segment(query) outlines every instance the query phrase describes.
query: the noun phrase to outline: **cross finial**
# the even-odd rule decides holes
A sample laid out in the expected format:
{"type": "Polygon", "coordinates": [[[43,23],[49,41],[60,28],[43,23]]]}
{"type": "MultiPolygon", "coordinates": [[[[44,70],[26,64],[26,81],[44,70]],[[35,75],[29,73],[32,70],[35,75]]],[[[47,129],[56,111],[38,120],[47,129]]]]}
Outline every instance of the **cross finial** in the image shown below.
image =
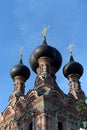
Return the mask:
{"type": "Polygon", "coordinates": [[[41,33],[43,37],[43,40],[46,40],[46,33],[49,27],[50,26],[45,26],[42,32],[41,33]]]}
{"type": "Polygon", "coordinates": [[[70,57],[72,55],[72,51],[73,45],[71,42],[68,48],[70,53],[70,57]]]}
{"type": "Polygon", "coordinates": [[[20,59],[22,59],[22,53],[23,47],[21,47],[20,50],[20,59]]]}

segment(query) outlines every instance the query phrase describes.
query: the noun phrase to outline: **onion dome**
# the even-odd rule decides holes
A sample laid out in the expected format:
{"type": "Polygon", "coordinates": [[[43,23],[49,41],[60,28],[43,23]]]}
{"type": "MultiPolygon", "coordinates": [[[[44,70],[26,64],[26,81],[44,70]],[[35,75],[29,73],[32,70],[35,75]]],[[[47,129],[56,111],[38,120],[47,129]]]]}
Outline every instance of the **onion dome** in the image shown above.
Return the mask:
{"type": "Polygon", "coordinates": [[[24,65],[23,64],[22,60],[22,56],[21,54],[19,63],[12,68],[10,72],[10,75],[13,80],[15,80],[13,79],[17,76],[21,76],[25,78],[25,82],[29,77],[30,75],[30,71],[28,67],[24,65]]]}
{"type": "Polygon", "coordinates": [[[68,78],[69,75],[75,74],[79,76],[80,78],[82,76],[83,72],[83,68],[81,64],[75,61],[74,60],[73,56],[72,55],[72,51],[70,51],[70,59],[69,63],[65,65],[63,69],[63,73],[66,78],[68,78]]]}
{"type": "Polygon", "coordinates": [[[61,65],[62,61],[62,57],[59,51],[55,48],[51,46],[47,45],[46,41],[46,37],[45,36],[42,44],[43,45],[38,46],[33,52],[31,55],[30,60],[30,65],[33,71],[36,72],[36,68],[39,66],[38,63],[38,59],[41,57],[47,57],[51,59],[51,66],[53,66],[55,68],[56,72],[58,71],[61,65]]]}

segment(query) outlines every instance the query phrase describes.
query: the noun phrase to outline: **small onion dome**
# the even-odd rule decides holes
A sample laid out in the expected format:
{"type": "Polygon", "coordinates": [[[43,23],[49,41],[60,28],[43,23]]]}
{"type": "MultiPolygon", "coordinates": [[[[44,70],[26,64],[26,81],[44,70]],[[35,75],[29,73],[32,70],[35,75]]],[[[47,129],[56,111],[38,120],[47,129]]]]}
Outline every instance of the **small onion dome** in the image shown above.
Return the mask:
{"type": "Polygon", "coordinates": [[[65,65],[63,69],[63,73],[66,78],[68,78],[69,75],[76,74],[80,76],[78,77],[81,77],[83,73],[83,68],[81,64],[77,62],[75,62],[72,55],[71,54],[69,63],[65,65]]]}
{"type": "Polygon", "coordinates": [[[10,75],[13,80],[15,80],[13,79],[17,76],[21,76],[25,78],[25,82],[29,77],[30,75],[30,71],[28,67],[24,65],[23,64],[22,59],[21,57],[19,63],[12,68],[10,72],[10,75]]]}
{"type": "Polygon", "coordinates": [[[36,69],[39,65],[38,66],[38,61],[37,60],[41,57],[47,57],[51,59],[51,65],[56,69],[56,73],[58,71],[61,66],[62,61],[62,57],[59,51],[55,48],[51,46],[47,45],[46,40],[47,39],[44,39],[42,45],[38,46],[33,52],[30,57],[30,65],[33,71],[36,73],[36,69]]]}

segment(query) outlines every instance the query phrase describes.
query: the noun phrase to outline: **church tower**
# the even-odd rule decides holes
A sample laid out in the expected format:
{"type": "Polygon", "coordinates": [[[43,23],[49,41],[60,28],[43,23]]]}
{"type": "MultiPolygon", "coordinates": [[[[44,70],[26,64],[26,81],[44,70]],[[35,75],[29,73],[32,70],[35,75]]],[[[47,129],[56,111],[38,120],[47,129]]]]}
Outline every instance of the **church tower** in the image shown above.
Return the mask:
{"type": "Polygon", "coordinates": [[[70,46],[70,59],[69,63],[66,64],[63,69],[63,73],[65,77],[69,80],[69,92],[72,96],[73,94],[73,96],[75,99],[79,99],[85,97],[84,93],[81,88],[80,81],[79,80],[83,73],[83,69],[82,65],[74,60],[72,53],[72,44],[70,44],[69,48],[70,46]]]}
{"type": "Polygon", "coordinates": [[[30,76],[30,71],[28,67],[24,65],[23,64],[22,58],[22,54],[20,54],[20,60],[18,64],[12,67],[11,72],[10,70],[10,75],[14,82],[14,90],[11,96],[10,97],[9,101],[13,106],[20,98],[24,98],[25,87],[25,83],[26,81],[30,76]],[[12,97],[15,97],[15,100],[13,100],[14,98],[12,97]]]}
{"type": "Polygon", "coordinates": [[[34,89],[35,90],[39,93],[37,94],[44,95],[45,93],[49,93],[51,89],[56,89],[56,75],[55,75],[58,70],[60,69],[62,61],[62,57],[60,53],[57,49],[53,47],[48,45],[46,41],[46,37],[44,34],[43,39],[42,45],[38,46],[33,52],[31,55],[30,60],[30,65],[32,69],[36,74],[37,75],[36,78],[34,89]]]}
{"type": "Polygon", "coordinates": [[[3,113],[0,114],[0,130],[21,130],[23,129],[19,129],[19,121],[17,120],[20,115],[21,115],[25,108],[25,93],[24,95],[25,89],[25,84],[26,80],[30,77],[30,71],[28,67],[23,64],[22,59],[22,54],[20,54],[20,60],[18,64],[12,67],[11,72],[10,70],[10,75],[13,80],[14,84],[14,89],[12,93],[9,98],[9,104],[6,108],[3,113]]]}

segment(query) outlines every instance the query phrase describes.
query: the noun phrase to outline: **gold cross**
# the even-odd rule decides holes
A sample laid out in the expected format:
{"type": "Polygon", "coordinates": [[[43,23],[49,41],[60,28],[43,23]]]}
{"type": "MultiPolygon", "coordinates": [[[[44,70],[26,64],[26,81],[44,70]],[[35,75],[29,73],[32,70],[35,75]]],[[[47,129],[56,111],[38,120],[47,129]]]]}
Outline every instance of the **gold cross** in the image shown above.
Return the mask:
{"type": "Polygon", "coordinates": [[[49,27],[48,25],[46,28],[46,25],[41,33],[43,37],[44,40],[46,40],[46,33],[49,27]]]}
{"type": "Polygon", "coordinates": [[[70,43],[69,47],[68,47],[70,54],[71,56],[72,54],[72,52],[73,44],[70,43]]]}
{"type": "Polygon", "coordinates": [[[21,47],[20,50],[20,59],[22,59],[22,53],[23,47],[21,47]]]}

